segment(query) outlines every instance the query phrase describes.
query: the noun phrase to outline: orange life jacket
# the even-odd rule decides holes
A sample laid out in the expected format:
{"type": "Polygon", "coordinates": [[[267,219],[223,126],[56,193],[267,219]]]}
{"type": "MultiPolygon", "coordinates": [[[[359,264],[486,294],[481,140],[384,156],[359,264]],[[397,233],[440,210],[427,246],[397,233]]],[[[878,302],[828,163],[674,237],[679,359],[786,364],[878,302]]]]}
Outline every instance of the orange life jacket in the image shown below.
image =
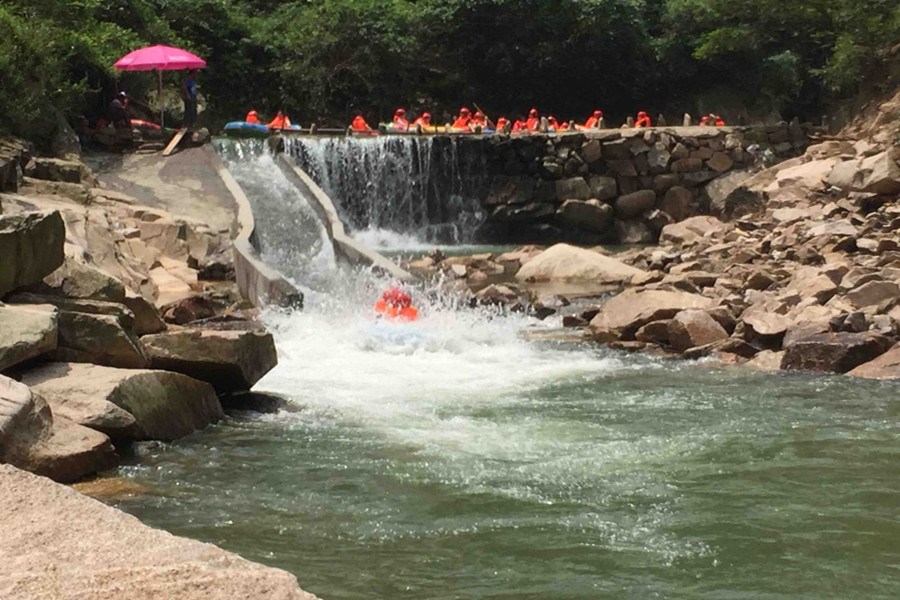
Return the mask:
{"type": "Polygon", "coordinates": [[[417,320],[418,316],[418,312],[416,308],[410,305],[402,307],[388,302],[382,297],[374,305],[375,312],[391,321],[411,322],[417,320]]]}
{"type": "Polygon", "coordinates": [[[258,117],[258,113],[255,111],[249,111],[245,119],[245,122],[251,124],[261,124],[258,117]]]}
{"type": "Polygon", "coordinates": [[[725,126],[726,124],[724,120],[720,117],[716,117],[715,124],[715,126],[720,127],[725,126]]]}
{"type": "Polygon", "coordinates": [[[505,117],[499,117],[496,126],[496,130],[499,131],[503,131],[509,122],[505,117]]]}
{"type": "Polygon", "coordinates": [[[540,126],[540,119],[537,117],[529,117],[525,123],[525,128],[530,131],[537,131],[540,126]]]}
{"type": "Polygon", "coordinates": [[[644,127],[652,127],[651,120],[648,115],[644,112],[639,112],[637,120],[635,122],[635,128],[644,127]]]}
{"type": "Polygon", "coordinates": [[[519,133],[527,130],[527,122],[517,119],[514,123],[512,129],[512,133],[519,133]]]}
{"type": "Polygon", "coordinates": [[[291,127],[290,121],[287,115],[283,115],[279,113],[267,124],[268,128],[273,129],[286,129],[291,127]]]}
{"type": "Polygon", "coordinates": [[[362,116],[358,114],[353,120],[351,126],[352,130],[357,131],[370,131],[371,128],[362,116]]]}
{"type": "Polygon", "coordinates": [[[394,116],[392,123],[394,128],[399,130],[404,131],[408,130],[409,126],[409,122],[404,118],[399,116],[394,116]]]}
{"type": "Polygon", "coordinates": [[[430,127],[431,125],[430,116],[426,117],[424,115],[417,118],[413,123],[414,126],[430,127]]]}
{"type": "Polygon", "coordinates": [[[466,115],[461,115],[453,122],[452,127],[455,129],[468,129],[469,125],[472,120],[470,116],[466,115]]]}

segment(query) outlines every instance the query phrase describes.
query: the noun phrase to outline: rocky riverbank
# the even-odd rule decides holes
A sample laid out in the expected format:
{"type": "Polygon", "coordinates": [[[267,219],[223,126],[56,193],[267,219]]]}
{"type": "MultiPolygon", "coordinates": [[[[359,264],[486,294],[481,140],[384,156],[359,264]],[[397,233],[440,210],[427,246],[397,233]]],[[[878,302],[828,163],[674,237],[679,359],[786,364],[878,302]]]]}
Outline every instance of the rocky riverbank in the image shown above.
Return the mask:
{"type": "Polygon", "coordinates": [[[0,554],[11,557],[0,570],[0,596],[7,598],[61,597],[108,597],[127,587],[129,597],[257,597],[308,598],[288,573],[254,565],[215,548],[151,530],[118,512],[14,468],[71,483],[113,467],[134,443],[150,440],[173,441],[220,420],[228,406],[261,407],[247,391],[278,362],[273,339],[256,320],[257,309],[242,297],[235,280],[232,241],[236,209],[233,198],[206,161],[210,147],[187,150],[167,162],[157,157],[138,157],[141,163],[123,164],[129,157],[104,157],[100,177],[80,160],[37,157],[26,142],[0,141],[0,463],[9,463],[1,469],[0,554]]]}
{"type": "Polygon", "coordinates": [[[445,258],[438,253],[407,265],[420,274],[441,273],[476,290],[471,302],[533,311],[540,318],[561,314],[563,325],[613,348],[687,358],[712,357],[727,364],[746,364],[757,368],[833,372],[885,379],[900,379],[900,160],[897,124],[900,117],[900,94],[865,117],[884,125],[863,138],[842,137],[811,146],[803,155],[745,177],[708,213],[661,226],[658,245],[630,249],[610,257],[602,248],[580,248],[559,244],[546,249],[530,246],[505,254],[445,258]],[[621,291],[611,296],[609,286],[621,291]]]}

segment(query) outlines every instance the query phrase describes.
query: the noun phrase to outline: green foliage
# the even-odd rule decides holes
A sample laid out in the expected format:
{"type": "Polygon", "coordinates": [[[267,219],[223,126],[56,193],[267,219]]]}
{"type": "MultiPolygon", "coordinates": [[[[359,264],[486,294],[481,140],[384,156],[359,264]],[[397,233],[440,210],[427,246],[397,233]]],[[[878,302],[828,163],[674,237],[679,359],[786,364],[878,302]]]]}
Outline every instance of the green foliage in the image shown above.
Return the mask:
{"type": "Polygon", "coordinates": [[[209,107],[208,122],[231,120],[253,107],[268,115],[283,107],[297,121],[344,125],[355,109],[363,109],[371,120],[386,119],[397,105],[430,110],[440,122],[464,104],[479,103],[491,116],[521,114],[533,105],[567,119],[601,106],[614,120],[638,110],[692,110],[699,98],[734,97],[749,112],[815,115],[827,99],[854,93],[860,82],[884,71],[885,50],[900,41],[900,3],[889,0],[289,0],[0,0],[0,128],[23,134],[44,129],[60,115],[99,114],[119,84],[139,95],[156,86],[152,75],[115,73],[111,64],[123,54],[142,45],[164,43],[184,47],[205,57],[210,67],[198,79],[209,107]]]}

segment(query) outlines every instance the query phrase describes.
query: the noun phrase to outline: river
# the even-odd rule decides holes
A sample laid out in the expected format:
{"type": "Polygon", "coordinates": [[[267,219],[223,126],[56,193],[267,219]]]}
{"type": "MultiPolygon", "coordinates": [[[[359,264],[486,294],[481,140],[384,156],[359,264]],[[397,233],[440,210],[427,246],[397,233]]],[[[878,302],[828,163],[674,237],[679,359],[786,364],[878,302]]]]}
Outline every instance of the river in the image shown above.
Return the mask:
{"type": "MultiPolygon", "coordinates": [[[[374,323],[369,312],[378,281],[339,270],[316,280],[303,312],[269,311],[263,318],[277,340],[280,363],[256,388],[288,396],[292,409],[269,415],[240,414],[173,444],[148,444],[118,473],[147,487],[148,493],[122,499],[117,505],[153,526],[220,545],[249,559],[295,572],[303,588],[328,600],[382,599],[805,598],[896,598],[900,593],[900,391],[897,385],[840,377],[758,373],[699,362],[677,362],[621,353],[584,343],[535,341],[522,333],[558,326],[519,315],[455,308],[451,302],[417,297],[424,318],[393,330],[374,323]]],[[[315,236],[305,236],[308,262],[322,270],[321,243],[315,236]]],[[[277,236],[270,239],[269,261],[281,256],[277,236]]]]}

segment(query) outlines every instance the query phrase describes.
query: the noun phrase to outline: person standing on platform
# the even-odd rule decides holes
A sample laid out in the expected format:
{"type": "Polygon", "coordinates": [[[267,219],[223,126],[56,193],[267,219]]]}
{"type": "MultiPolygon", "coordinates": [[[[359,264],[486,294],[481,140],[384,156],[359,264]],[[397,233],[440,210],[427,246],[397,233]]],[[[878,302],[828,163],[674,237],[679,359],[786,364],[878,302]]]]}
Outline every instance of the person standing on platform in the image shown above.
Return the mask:
{"type": "Polygon", "coordinates": [[[193,128],[197,118],[197,109],[198,89],[195,80],[197,71],[194,68],[188,71],[182,87],[182,95],[184,103],[184,119],[183,124],[185,128],[193,128]]]}

